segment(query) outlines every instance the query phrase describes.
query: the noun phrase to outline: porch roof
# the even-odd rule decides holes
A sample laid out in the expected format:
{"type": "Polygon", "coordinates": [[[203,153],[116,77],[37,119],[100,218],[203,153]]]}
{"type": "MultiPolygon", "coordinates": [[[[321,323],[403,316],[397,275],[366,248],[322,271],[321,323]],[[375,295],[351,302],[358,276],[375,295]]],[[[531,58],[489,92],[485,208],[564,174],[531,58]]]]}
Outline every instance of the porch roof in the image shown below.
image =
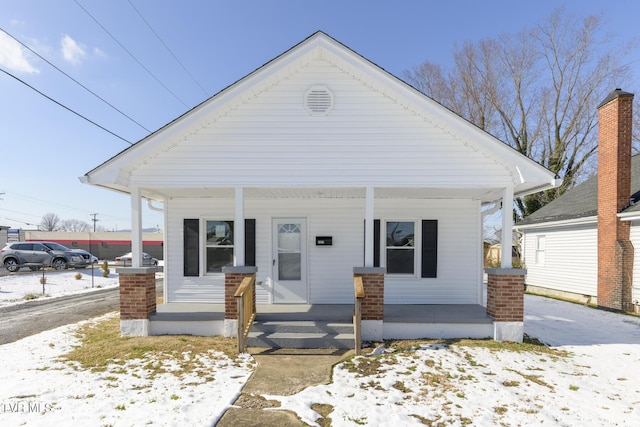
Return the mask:
{"type": "MultiPolygon", "coordinates": [[[[375,187],[375,198],[380,199],[474,199],[486,203],[493,202],[502,198],[502,188],[477,187],[463,187],[450,185],[452,186],[428,187],[375,187]]],[[[279,199],[284,198],[307,199],[366,199],[366,187],[328,187],[291,187],[287,188],[265,187],[244,187],[244,198],[249,199],[279,199]]],[[[235,188],[230,187],[212,188],[183,188],[163,187],[161,188],[140,188],[140,195],[146,199],[161,201],[165,199],[196,198],[231,199],[235,198],[235,188]]],[[[537,191],[533,186],[514,193],[516,197],[537,191]]],[[[121,192],[129,193],[124,187],[121,192]]]]}

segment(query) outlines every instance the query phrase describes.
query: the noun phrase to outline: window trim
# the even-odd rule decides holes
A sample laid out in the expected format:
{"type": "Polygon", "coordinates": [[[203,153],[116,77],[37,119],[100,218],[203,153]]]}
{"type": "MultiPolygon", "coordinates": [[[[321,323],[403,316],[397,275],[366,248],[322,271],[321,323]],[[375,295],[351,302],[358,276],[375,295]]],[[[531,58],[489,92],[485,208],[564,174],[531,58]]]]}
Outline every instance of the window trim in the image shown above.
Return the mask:
{"type": "MultiPolygon", "coordinates": [[[[205,273],[204,261],[207,257],[204,253],[206,249],[206,233],[203,233],[207,220],[216,221],[231,221],[229,220],[220,220],[212,218],[202,218],[204,217],[190,218],[183,218],[183,277],[202,277],[206,275],[211,275],[220,274],[215,272],[205,273]]],[[[256,218],[245,218],[245,265],[250,266],[255,266],[256,260],[256,218]]],[[[235,245],[234,247],[234,263],[235,261],[235,245]]]]}
{"type": "Polygon", "coordinates": [[[535,265],[540,266],[544,266],[546,257],[546,234],[539,234],[535,236],[535,265]],[[542,245],[540,244],[542,241],[542,245]]]}
{"type": "Polygon", "coordinates": [[[202,248],[200,265],[201,263],[201,274],[204,276],[210,276],[223,275],[223,271],[208,271],[207,264],[207,252],[208,248],[232,248],[232,264],[233,266],[236,255],[235,232],[235,220],[212,218],[206,217],[208,218],[202,218],[201,222],[202,232],[200,238],[201,239],[200,246],[202,248]],[[232,227],[233,245],[214,245],[207,242],[207,222],[225,222],[233,224],[232,227]]]}
{"type": "Polygon", "coordinates": [[[387,218],[381,221],[380,240],[380,248],[381,254],[380,258],[381,266],[386,269],[386,275],[394,278],[421,279],[421,263],[419,256],[421,254],[422,240],[421,219],[411,218],[395,218],[391,219],[387,218]],[[413,250],[413,273],[393,273],[388,271],[387,260],[388,258],[387,251],[390,247],[386,245],[387,225],[389,223],[393,223],[395,222],[408,222],[413,223],[414,231],[414,243],[411,249],[404,249],[407,250],[413,250]]]}

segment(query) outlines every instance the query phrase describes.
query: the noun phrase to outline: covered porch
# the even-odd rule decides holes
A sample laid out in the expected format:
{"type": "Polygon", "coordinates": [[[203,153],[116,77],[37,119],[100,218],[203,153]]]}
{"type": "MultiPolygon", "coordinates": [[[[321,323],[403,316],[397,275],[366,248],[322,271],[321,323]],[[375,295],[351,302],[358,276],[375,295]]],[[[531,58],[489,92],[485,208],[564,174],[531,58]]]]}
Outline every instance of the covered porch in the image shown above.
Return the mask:
{"type": "MultiPolygon", "coordinates": [[[[121,285],[121,326],[125,335],[172,335],[181,334],[207,336],[236,336],[239,352],[245,351],[246,347],[291,348],[354,348],[359,355],[362,342],[377,342],[388,339],[449,338],[492,338],[500,340],[521,340],[524,272],[505,274],[503,270],[488,270],[487,306],[476,304],[370,304],[372,295],[377,300],[375,292],[366,294],[364,283],[370,290],[370,279],[361,277],[368,272],[363,269],[354,269],[354,304],[255,304],[255,270],[250,268],[238,269],[227,270],[229,296],[224,303],[168,303],[155,306],[155,275],[153,271],[139,272],[137,279],[125,273],[121,285]]],[[[381,271],[373,271],[374,280],[379,286],[381,271]]],[[[376,289],[383,292],[383,286],[376,289]]]]}
{"type": "MultiPolygon", "coordinates": [[[[438,195],[442,196],[442,189],[409,188],[393,189],[369,187],[357,189],[297,189],[292,196],[291,190],[263,189],[237,187],[225,190],[224,195],[234,214],[234,237],[233,266],[222,268],[223,297],[218,301],[177,301],[169,299],[166,304],[150,308],[148,300],[140,302],[138,311],[132,315],[121,312],[121,328],[124,335],[188,334],[209,336],[246,337],[248,346],[351,347],[360,342],[390,339],[435,338],[491,338],[502,340],[518,341],[522,339],[522,300],[524,271],[511,269],[510,259],[503,259],[503,268],[489,272],[489,288],[486,298],[483,290],[481,264],[481,199],[466,204],[474,209],[469,216],[478,219],[467,226],[472,244],[465,249],[472,256],[464,261],[447,257],[441,257],[442,269],[452,277],[458,263],[473,265],[473,273],[458,281],[471,291],[465,303],[425,303],[399,291],[398,283],[410,283],[388,275],[385,267],[379,267],[381,239],[373,234],[380,221],[375,219],[381,206],[390,211],[398,200],[431,200],[438,195]],[[358,311],[358,292],[345,295],[339,303],[317,302],[279,304],[274,300],[264,303],[265,294],[262,277],[273,275],[277,270],[271,269],[271,258],[265,249],[262,264],[247,265],[245,220],[255,215],[255,200],[261,200],[266,191],[278,200],[303,199],[322,207],[328,200],[351,200],[355,217],[364,218],[352,222],[364,235],[352,245],[363,259],[363,267],[353,267],[353,280],[360,276],[363,280],[361,308],[358,311]],[[239,302],[235,299],[242,280],[248,277],[252,278],[250,304],[239,302]],[[263,298],[256,303],[256,296],[262,286],[263,298]],[[507,291],[502,290],[502,277],[507,278],[507,291]],[[361,315],[360,322],[353,318],[359,311],[361,315]]],[[[513,187],[502,189],[470,189],[453,191],[450,196],[460,197],[481,192],[491,201],[502,195],[503,229],[512,229],[513,187]]],[[[140,208],[148,190],[132,191],[133,253],[141,250],[136,244],[141,226],[140,208]]],[[[167,266],[164,286],[165,295],[169,294],[170,280],[183,281],[182,268],[174,263],[167,266]]],[[[145,267],[118,268],[121,278],[121,303],[129,298],[125,285],[129,274],[136,275],[145,267]]],[[[458,231],[460,224],[442,214],[440,218],[442,235],[458,231]]],[[[435,276],[414,277],[412,284],[414,290],[427,283],[438,284],[435,276]]],[[[329,253],[326,247],[318,247],[310,237],[309,248],[323,254],[329,253]]],[[[449,253],[456,249],[448,238],[441,245],[449,253]]],[[[211,276],[200,274],[195,280],[204,280],[211,276]]],[[[348,280],[347,271],[341,271],[341,278],[348,280]]],[[[510,233],[503,233],[503,237],[510,243],[510,233]]],[[[220,190],[208,190],[213,195],[219,195],[220,190]]],[[[311,263],[314,254],[309,253],[311,263]]]]}
{"type": "MultiPolygon", "coordinates": [[[[257,304],[255,318],[249,330],[246,343],[246,347],[293,348],[354,348],[355,342],[353,319],[354,306],[349,304],[257,304]]],[[[485,306],[471,304],[461,305],[385,304],[383,309],[384,313],[382,339],[427,338],[439,339],[448,338],[493,338],[494,320],[488,314],[485,306]]],[[[186,334],[210,336],[222,335],[224,331],[225,311],[225,304],[181,303],[159,304],[156,312],[149,317],[149,335],[186,334]]]]}

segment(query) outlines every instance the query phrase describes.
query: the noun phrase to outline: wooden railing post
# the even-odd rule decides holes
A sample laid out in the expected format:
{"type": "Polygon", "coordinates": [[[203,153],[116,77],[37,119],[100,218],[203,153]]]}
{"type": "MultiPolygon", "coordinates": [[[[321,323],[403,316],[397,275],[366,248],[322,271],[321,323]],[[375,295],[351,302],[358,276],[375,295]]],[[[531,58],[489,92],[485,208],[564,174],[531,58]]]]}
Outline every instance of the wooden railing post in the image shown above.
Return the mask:
{"type": "Polygon", "coordinates": [[[354,317],[354,326],[355,354],[360,356],[361,352],[361,306],[362,300],[365,297],[363,281],[361,276],[354,276],[354,294],[355,298],[354,317]]]}
{"type": "Polygon", "coordinates": [[[238,330],[237,334],[238,342],[238,353],[244,353],[246,345],[246,340],[256,315],[254,302],[255,300],[255,285],[256,275],[253,274],[244,278],[236,291],[234,296],[237,302],[238,318],[238,330]]]}

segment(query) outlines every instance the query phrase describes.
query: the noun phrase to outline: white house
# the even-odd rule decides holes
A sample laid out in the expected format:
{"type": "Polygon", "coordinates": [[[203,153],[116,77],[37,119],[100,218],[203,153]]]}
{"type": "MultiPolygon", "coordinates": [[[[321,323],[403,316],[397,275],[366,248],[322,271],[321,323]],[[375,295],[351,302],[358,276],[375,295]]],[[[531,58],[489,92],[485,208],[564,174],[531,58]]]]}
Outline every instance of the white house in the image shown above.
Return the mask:
{"type": "Polygon", "coordinates": [[[522,233],[522,257],[527,270],[526,283],[528,289],[545,294],[555,294],[579,301],[593,303],[603,308],[624,311],[637,311],[640,303],[640,267],[640,251],[633,249],[640,247],[640,194],[640,156],[631,156],[632,116],[633,94],[616,89],[599,105],[599,163],[598,174],[588,179],[517,224],[516,228],[522,233]]]}
{"type": "MultiPolygon", "coordinates": [[[[225,271],[232,267],[256,266],[256,301],[258,305],[294,304],[311,305],[354,303],[354,267],[384,274],[384,305],[444,305],[452,308],[483,304],[483,239],[482,206],[504,201],[504,227],[511,229],[513,198],[555,186],[553,174],[321,31],[316,33],[209,99],[81,177],[82,182],[132,195],[133,233],[139,232],[142,198],[163,205],[165,222],[164,286],[165,304],[225,303],[225,271]]],[[[384,319],[377,319],[372,334],[382,336],[384,319]]],[[[502,267],[511,268],[508,258],[502,267]]]]}

